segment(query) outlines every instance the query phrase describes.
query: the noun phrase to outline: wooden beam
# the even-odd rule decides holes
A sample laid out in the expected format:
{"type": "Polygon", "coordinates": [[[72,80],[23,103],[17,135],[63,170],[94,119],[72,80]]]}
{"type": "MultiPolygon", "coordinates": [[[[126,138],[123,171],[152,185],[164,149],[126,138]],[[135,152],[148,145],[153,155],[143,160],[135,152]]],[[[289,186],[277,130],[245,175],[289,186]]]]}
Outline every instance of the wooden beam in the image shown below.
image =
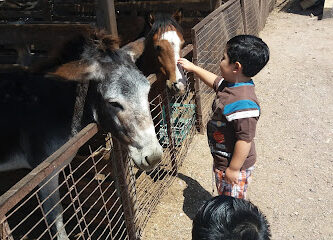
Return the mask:
{"type": "Polygon", "coordinates": [[[117,26],[115,13],[115,9],[114,0],[98,0],[97,3],[96,10],[97,26],[105,29],[114,36],[118,36],[117,26]]]}
{"type": "Polygon", "coordinates": [[[81,32],[87,32],[93,29],[91,25],[85,24],[0,24],[0,45],[14,45],[23,44],[44,43],[42,44],[56,43],[59,41],[63,40],[69,36],[74,33],[81,32]]]}
{"type": "Polygon", "coordinates": [[[186,10],[196,11],[211,11],[211,5],[209,1],[207,0],[206,1],[200,0],[192,1],[181,1],[177,2],[173,1],[145,1],[117,2],[115,6],[117,11],[124,12],[130,11],[134,9],[138,11],[138,12],[143,11],[160,11],[161,9],[167,11],[173,11],[182,8],[186,10]]]}

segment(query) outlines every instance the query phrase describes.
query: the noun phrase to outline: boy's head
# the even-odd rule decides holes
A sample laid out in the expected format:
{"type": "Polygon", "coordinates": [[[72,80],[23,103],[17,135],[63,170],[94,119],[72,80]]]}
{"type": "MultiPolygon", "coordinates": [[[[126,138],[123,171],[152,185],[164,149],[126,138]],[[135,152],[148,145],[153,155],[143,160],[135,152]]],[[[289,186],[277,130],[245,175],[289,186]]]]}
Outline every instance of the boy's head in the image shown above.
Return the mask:
{"type": "Polygon", "coordinates": [[[238,199],[227,196],[217,196],[206,202],[198,211],[193,221],[192,236],[192,240],[269,240],[271,235],[269,225],[265,217],[255,205],[248,201],[243,199],[238,199]]]}
{"type": "MultiPolygon", "coordinates": [[[[237,69],[241,68],[242,74],[246,77],[252,77],[256,75],[267,63],[269,59],[269,49],[266,43],[259,38],[255,36],[249,35],[239,35],[232,38],[227,42],[225,52],[226,56],[229,61],[227,64],[233,64],[233,69],[237,69]]],[[[221,70],[223,76],[223,66],[221,61],[221,70]]]]}

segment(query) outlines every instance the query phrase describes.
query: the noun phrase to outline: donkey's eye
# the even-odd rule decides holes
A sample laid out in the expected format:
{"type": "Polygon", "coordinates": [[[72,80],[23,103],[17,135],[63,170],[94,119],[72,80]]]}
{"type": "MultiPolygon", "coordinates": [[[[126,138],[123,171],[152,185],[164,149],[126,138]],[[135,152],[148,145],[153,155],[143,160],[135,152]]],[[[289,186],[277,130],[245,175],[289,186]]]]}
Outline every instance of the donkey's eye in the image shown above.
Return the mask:
{"type": "Polygon", "coordinates": [[[118,109],[123,110],[124,110],[124,108],[120,103],[112,101],[109,102],[110,106],[111,106],[118,109]]]}

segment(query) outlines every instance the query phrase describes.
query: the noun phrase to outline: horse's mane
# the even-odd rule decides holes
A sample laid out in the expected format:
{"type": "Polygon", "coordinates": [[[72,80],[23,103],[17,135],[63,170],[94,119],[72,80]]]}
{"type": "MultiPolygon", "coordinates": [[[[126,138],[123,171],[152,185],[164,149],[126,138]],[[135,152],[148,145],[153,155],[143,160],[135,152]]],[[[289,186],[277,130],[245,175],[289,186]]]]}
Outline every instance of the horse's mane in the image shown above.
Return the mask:
{"type": "Polygon", "coordinates": [[[176,27],[174,28],[182,34],[183,34],[183,32],[182,28],[178,23],[170,14],[166,13],[159,12],[154,15],[154,22],[147,36],[147,40],[152,39],[155,34],[159,31],[161,32],[159,33],[164,33],[167,29],[167,28],[171,26],[176,27]]]}
{"type": "Polygon", "coordinates": [[[82,59],[88,60],[94,57],[99,57],[104,54],[108,53],[109,54],[113,52],[119,48],[120,39],[106,33],[106,31],[95,29],[87,32],[81,32],[73,35],[64,41],[50,52],[49,57],[41,62],[37,63],[31,67],[32,71],[36,73],[40,72],[44,72],[50,69],[72,61],[76,61],[82,59]]]}

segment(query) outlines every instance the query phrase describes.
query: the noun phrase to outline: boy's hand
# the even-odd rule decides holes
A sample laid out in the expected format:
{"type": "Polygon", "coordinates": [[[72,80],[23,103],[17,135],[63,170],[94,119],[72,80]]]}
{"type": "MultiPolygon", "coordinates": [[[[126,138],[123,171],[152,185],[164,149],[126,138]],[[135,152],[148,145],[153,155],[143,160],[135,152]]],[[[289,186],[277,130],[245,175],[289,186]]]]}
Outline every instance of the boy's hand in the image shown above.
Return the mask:
{"type": "Polygon", "coordinates": [[[230,184],[238,184],[239,172],[241,171],[237,170],[232,170],[232,169],[228,167],[225,171],[225,174],[226,182],[230,184]]]}
{"type": "Polygon", "coordinates": [[[197,65],[195,65],[191,62],[184,58],[179,58],[181,59],[178,59],[177,63],[179,63],[186,71],[191,72],[193,71],[196,66],[197,65]]]}

